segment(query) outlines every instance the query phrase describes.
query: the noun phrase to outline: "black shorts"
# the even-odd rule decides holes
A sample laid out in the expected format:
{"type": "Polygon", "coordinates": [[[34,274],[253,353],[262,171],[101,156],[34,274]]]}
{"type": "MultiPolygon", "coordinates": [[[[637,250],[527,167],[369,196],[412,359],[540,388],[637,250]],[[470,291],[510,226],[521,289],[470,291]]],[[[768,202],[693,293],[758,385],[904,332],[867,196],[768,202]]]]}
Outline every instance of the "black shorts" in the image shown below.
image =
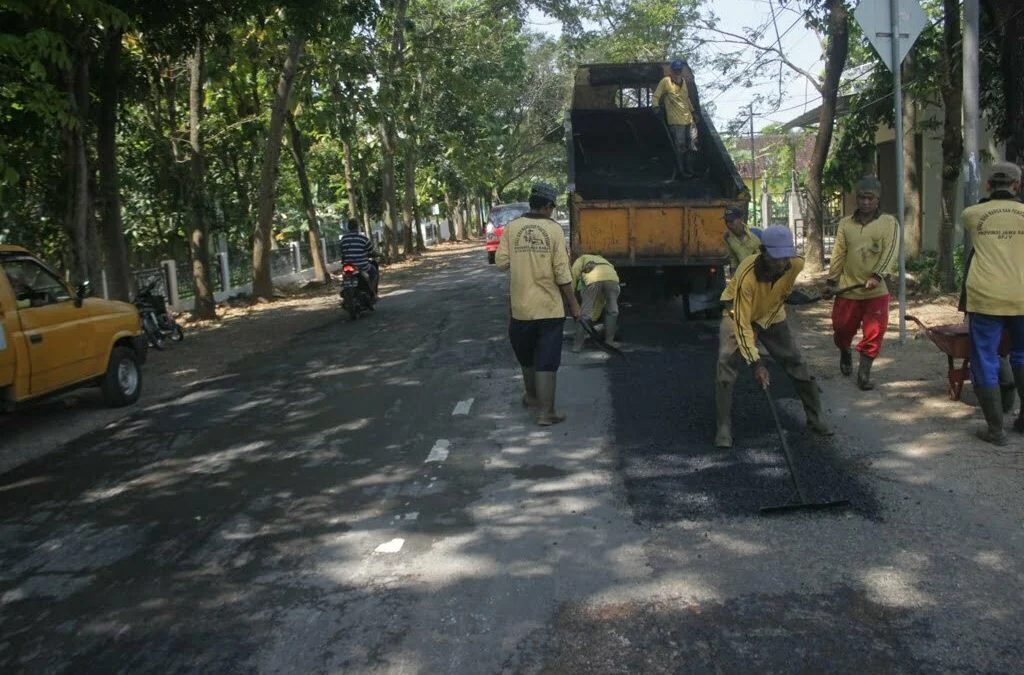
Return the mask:
{"type": "Polygon", "coordinates": [[[525,368],[532,368],[542,372],[556,372],[560,365],[565,318],[523,321],[512,319],[509,326],[509,335],[513,350],[520,365],[525,368]]]}

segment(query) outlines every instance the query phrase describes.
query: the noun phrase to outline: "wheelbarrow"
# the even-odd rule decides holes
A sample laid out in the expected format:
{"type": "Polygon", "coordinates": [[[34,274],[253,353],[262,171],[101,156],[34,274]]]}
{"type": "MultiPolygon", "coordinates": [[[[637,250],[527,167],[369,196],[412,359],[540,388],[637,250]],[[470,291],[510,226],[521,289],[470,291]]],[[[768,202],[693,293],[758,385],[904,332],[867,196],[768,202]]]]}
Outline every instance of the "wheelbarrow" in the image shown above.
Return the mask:
{"type": "MultiPolygon", "coordinates": [[[[950,400],[957,401],[961,400],[964,383],[970,379],[970,341],[967,323],[951,324],[929,327],[916,317],[908,314],[905,319],[915,322],[922,329],[930,340],[947,356],[948,364],[948,386],[947,393],[950,400]],[[955,359],[962,359],[961,367],[956,366],[955,359]]],[[[1009,353],[1010,341],[1008,332],[1004,332],[999,349],[999,356],[1005,356],[1009,353]]]]}

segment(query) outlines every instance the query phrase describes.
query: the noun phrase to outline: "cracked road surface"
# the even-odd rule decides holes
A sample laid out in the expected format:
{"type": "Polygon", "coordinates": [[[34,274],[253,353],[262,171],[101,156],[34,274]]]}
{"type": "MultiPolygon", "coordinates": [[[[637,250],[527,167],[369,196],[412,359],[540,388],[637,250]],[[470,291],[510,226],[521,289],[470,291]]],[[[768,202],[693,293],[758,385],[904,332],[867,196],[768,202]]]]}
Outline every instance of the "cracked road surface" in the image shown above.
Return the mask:
{"type": "Polygon", "coordinates": [[[242,361],[231,373],[74,442],[53,454],[0,477],[0,673],[466,673],[1020,673],[1024,546],[1020,522],[927,481],[895,480],[843,448],[844,438],[824,445],[802,435],[796,401],[776,372],[777,396],[804,477],[819,494],[850,497],[853,511],[761,519],[756,507],[788,498],[788,478],[761,398],[747,382],[737,393],[737,448],[727,453],[710,448],[715,325],[679,321],[671,308],[626,307],[624,319],[630,361],[610,361],[602,354],[565,355],[558,391],[567,423],[540,430],[519,405],[520,382],[505,336],[505,280],[480,254],[452,255],[450,265],[384,297],[376,314],[353,323],[343,318],[297,337],[286,350],[242,361]]]}

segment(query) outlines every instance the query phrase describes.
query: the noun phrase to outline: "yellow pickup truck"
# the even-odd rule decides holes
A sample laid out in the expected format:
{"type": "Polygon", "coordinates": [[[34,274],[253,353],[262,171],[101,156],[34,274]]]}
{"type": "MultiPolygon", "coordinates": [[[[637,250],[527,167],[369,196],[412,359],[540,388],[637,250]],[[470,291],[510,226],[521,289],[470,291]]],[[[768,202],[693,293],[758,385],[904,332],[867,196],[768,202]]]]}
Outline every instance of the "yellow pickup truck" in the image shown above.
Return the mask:
{"type": "Polygon", "coordinates": [[[131,405],[139,399],[142,387],[142,366],[146,359],[147,343],[136,308],[131,304],[88,297],[88,283],[73,291],[61,278],[27,250],[12,246],[0,246],[0,409],[9,410],[24,402],[86,386],[100,386],[105,402],[112,406],[131,405]]]}

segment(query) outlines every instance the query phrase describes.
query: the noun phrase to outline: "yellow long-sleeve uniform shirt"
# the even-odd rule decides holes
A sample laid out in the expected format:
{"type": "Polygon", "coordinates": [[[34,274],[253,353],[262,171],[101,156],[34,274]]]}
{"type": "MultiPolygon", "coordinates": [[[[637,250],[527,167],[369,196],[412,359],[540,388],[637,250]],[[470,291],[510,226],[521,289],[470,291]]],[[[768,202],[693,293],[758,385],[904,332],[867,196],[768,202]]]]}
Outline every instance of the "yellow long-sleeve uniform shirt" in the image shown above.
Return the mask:
{"type": "Polygon", "coordinates": [[[760,252],[761,239],[746,226],[746,235],[741,239],[728,230],[724,236],[729,256],[731,266],[734,270],[738,268],[741,263],[749,257],[760,252]]]}
{"type": "Polygon", "coordinates": [[[733,303],[729,312],[734,324],[734,329],[739,350],[748,365],[759,361],[755,325],[765,329],[786,319],[784,302],[791,292],[796,279],[804,267],[804,258],[791,258],[789,268],[775,282],[759,280],[755,266],[762,254],[756,254],[742,262],[721,296],[722,302],[733,303]]]}
{"type": "Polygon", "coordinates": [[[666,122],[670,125],[688,125],[693,123],[693,112],[685,79],[678,85],[674,83],[670,77],[666,77],[661,80],[652,97],[652,104],[655,109],[659,107],[663,97],[665,97],[666,107],[666,122]]]}
{"type": "Polygon", "coordinates": [[[865,283],[874,275],[883,280],[874,290],[860,289],[848,292],[844,297],[851,299],[870,299],[889,295],[884,278],[894,272],[898,261],[898,248],[899,232],[897,220],[889,214],[879,214],[864,226],[853,216],[847,216],[840,221],[832,251],[828,278],[842,288],[865,283]]]}
{"type": "Polygon", "coordinates": [[[511,270],[510,293],[512,319],[525,321],[565,317],[563,300],[559,286],[572,283],[564,232],[557,222],[546,217],[527,214],[512,221],[504,228],[495,258],[497,268],[501,270],[511,270]]]}
{"type": "Polygon", "coordinates": [[[613,265],[602,256],[594,254],[585,254],[578,257],[571,267],[571,274],[574,287],[578,286],[581,279],[585,285],[605,281],[612,281],[619,284],[619,277],[613,265]],[[590,272],[584,272],[584,267],[590,262],[596,263],[590,272]]]}
{"type": "Polygon", "coordinates": [[[968,312],[997,316],[1024,316],[1024,204],[1010,199],[994,199],[987,202],[969,207],[963,211],[963,223],[973,242],[974,250],[966,283],[968,312]]]}

